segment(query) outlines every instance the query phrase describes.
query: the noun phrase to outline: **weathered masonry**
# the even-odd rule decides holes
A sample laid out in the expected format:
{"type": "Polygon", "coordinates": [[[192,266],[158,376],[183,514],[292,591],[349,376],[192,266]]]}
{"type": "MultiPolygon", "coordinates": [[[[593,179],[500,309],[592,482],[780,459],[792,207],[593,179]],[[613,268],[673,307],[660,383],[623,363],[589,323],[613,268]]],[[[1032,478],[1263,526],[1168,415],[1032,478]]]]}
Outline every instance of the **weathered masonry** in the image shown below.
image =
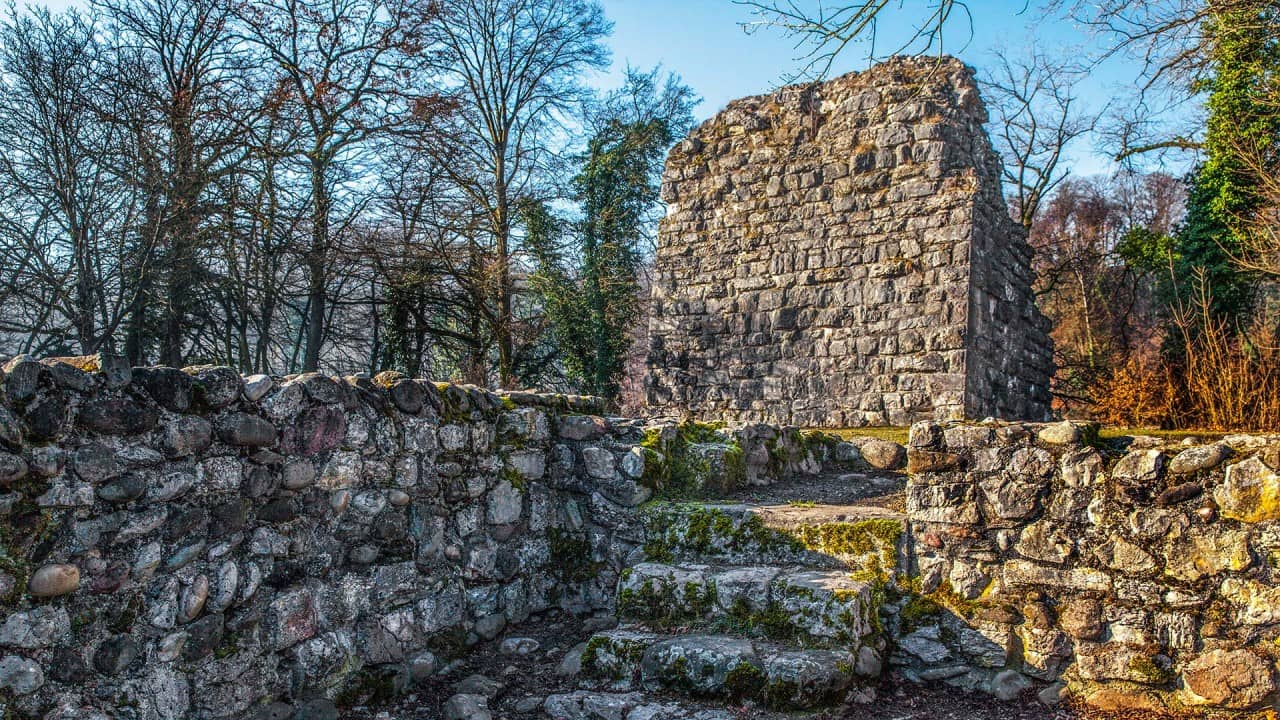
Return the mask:
{"type": "Polygon", "coordinates": [[[310,720],[345,717],[366,698],[410,687],[425,708],[479,695],[459,693],[446,702],[429,682],[456,660],[517,637],[539,616],[564,614],[599,629],[553,662],[577,658],[540,706],[521,705],[523,690],[493,698],[494,710],[441,717],[582,720],[605,717],[731,720],[745,701],[765,711],[834,707],[890,669],[911,680],[1055,703],[1068,695],[1104,710],[1248,712],[1276,708],[1280,633],[1280,436],[1233,436],[1177,446],[1157,438],[1103,439],[1088,425],[916,423],[907,445],[752,424],[729,427],[599,417],[604,404],[591,398],[487,391],[384,374],[371,378],[241,376],[229,367],[129,368],[112,357],[36,361],[23,357],[0,370],[0,717],[60,720],[310,720]],[[831,502],[741,503],[741,489],[802,498],[806,487],[829,493],[833,474],[858,495],[831,502]],[[901,504],[861,501],[899,487],[901,504]]]}
{"type": "Polygon", "coordinates": [[[955,59],[898,59],[820,85],[786,87],[772,94],[740,99],[693,132],[668,158],[662,194],[670,206],[657,252],[646,388],[651,407],[705,419],[755,421],[824,427],[901,424],[923,419],[1000,417],[1038,420],[1047,414],[1051,353],[1046,320],[1035,307],[1025,232],[1009,218],[1000,190],[1000,162],[982,126],[987,117],[971,70],[955,59]]]}

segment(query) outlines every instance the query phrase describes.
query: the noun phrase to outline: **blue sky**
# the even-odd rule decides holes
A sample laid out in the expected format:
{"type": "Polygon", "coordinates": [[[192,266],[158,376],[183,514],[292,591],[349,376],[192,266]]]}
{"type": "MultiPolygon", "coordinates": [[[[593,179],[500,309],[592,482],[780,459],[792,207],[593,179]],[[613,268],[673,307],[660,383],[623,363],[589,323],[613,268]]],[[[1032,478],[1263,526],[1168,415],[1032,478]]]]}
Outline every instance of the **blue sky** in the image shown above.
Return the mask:
{"type": "MultiPolygon", "coordinates": [[[[709,117],[734,98],[766,92],[804,65],[795,59],[804,52],[774,29],[765,28],[748,35],[740,25],[754,19],[749,9],[727,0],[601,0],[607,14],[614,22],[614,76],[600,79],[601,84],[616,83],[616,74],[627,62],[646,69],[658,63],[681,76],[705,100],[697,110],[699,118],[709,117]]],[[[1011,54],[1034,46],[1054,56],[1078,59],[1096,53],[1102,42],[1067,20],[1045,16],[1033,9],[1022,12],[1024,0],[969,0],[973,29],[963,18],[944,39],[946,51],[981,69],[992,62],[992,51],[1001,47],[1011,54]]],[[[1115,58],[1093,69],[1077,90],[1083,104],[1098,111],[1115,97],[1128,97],[1137,92],[1139,64],[1127,58],[1115,58]]],[[[1115,168],[1098,138],[1084,138],[1072,148],[1069,160],[1075,174],[1108,174],[1115,168]]],[[[928,6],[931,0],[907,0],[905,9],[886,18],[881,27],[882,44],[876,50],[882,54],[893,49],[894,38],[908,38],[911,12],[928,6]]],[[[867,47],[851,46],[833,69],[837,74],[866,68],[867,47]]],[[[1165,169],[1181,173],[1191,158],[1170,157],[1165,169]]]]}

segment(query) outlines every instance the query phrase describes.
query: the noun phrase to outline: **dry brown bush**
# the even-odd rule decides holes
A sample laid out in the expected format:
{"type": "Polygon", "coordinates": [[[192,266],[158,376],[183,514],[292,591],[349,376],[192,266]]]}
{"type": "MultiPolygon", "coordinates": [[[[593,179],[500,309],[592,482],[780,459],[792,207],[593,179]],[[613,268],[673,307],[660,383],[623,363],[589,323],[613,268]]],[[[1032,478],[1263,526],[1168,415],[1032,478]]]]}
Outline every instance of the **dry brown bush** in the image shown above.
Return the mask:
{"type": "Polygon", "coordinates": [[[1164,426],[1171,416],[1170,398],[1172,394],[1167,366],[1162,361],[1130,357],[1125,363],[1115,368],[1105,377],[1100,379],[1093,393],[1095,418],[1104,424],[1125,427],[1137,427],[1155,425],[1164,426]]]}
{"type": "Polygon", "coordinates": [[[1280,428],[1280,336],[1274,326],[1264,327],[1258,322],[1246,332],[1235,332],[1224,323],[1209,321],[1194,336],[1186,326],[1182,327],[1185,357],[1171,373],[1174,404],[1168,423],[1175,427],[1214,430],[1274,431],[1280,428]]]}
{"type": "Polygon", "coordinates": [[[1133,355],[1098,382],[1093,390],[1094,416],[1104,423],[1129,427],[1155,425],[1163,428],[1217,431],[1275,431],[1280,429],[1280,326],[1272,313],[1261,312],[1248,327],[1241,328],[1211,313],[1211,292],[1201,276],[1197,298],[1186,306],[1174,309],[1172,334],[1176,351],[1145,359],[1133,355]]]}

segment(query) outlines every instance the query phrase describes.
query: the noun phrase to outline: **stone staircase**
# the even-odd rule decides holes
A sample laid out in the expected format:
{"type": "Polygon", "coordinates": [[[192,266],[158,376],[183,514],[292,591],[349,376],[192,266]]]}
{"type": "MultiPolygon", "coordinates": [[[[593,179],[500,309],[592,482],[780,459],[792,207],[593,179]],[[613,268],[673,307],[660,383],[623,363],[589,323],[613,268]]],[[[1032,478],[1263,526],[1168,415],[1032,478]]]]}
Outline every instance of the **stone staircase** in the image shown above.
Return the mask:
{"type": "Polygon", "coordinates": [[[899,572],[904,521],[894,511],[871,505],[829,505],[806,501],[774,504],[653,503],[645,509],[647,530],[643,556],[623,572],[617,591],[618,628],[594,634],[583,649],[578,693],[550,698],[545,710],[554,718],[590,718],[598,715],[580,711],[584,702],[620,702],[630,697],[638,710],[617,717],[668,717],[656,709],[676,696],[720,707],[745,705],[775,711],[809,710],[842,704],[851,691],[879,677],[889,646],[880,614],[887,588],[899,572]]]}

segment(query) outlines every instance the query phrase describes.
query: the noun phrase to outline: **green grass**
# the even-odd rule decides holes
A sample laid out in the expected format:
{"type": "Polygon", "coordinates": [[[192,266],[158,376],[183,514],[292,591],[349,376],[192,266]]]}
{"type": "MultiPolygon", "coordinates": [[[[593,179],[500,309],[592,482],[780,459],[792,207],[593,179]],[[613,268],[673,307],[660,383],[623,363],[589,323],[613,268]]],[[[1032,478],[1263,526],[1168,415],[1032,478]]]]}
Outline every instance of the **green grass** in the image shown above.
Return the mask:
{"type": "Polygon", "coordinates": [[[1164,430],[1153,428],[1129,427],[1104,427],[1099,430],[1099,436],[1105,440],[1110,440],[1138,435],[1150,436],[1172,441],[1179,441],[1188,437],[1195,437],[1207,440],[1218,440],[1230,433],[1217,431],[1181,430],[1164,430]]]}
{"type": "MultiPolygon", "coordinates": [[[[1178,442],[1190,436],[1210,441],[1218,440],[1231,433],[1219,431],[1181,430],[1165,430],[1154,428],[1132,427],[1102,427],[1099,432],[1100,439],[1111,440],[1139,435],[1157,437],[1172,442],[1178,442]]],[[[833,429],[814,429],[846,440],[859,437],[867,437],[892,441],[904,445],[908,443],[909,427],[887,426],[885,427],[864,427],[833,429]]]]}
{"type": "Polygon", "coordinates": [[[829,435],[833,435],[845,440],[857,437],[867,437],[895,442],[904,445],[908,442],[909,428],[904,426],[887,426],[883,427],[863,427],[836,429],[814,429],[829,435]]]}

